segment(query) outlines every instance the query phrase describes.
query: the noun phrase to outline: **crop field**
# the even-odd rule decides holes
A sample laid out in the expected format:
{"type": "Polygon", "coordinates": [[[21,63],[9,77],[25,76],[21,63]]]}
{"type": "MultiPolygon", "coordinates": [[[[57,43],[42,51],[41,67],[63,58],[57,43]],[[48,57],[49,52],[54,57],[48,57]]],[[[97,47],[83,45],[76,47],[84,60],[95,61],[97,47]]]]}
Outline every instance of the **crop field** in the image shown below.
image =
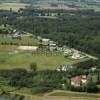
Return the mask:
{"type": "Polygon", "coordinates": [[[29,5],[28,4],[20,3],[0,3],[0,9],[6,10],[10,10],[11,7],[12,9],[12,10],[16,11],[20,8],[26,8],[24,7],[29,5]]]}

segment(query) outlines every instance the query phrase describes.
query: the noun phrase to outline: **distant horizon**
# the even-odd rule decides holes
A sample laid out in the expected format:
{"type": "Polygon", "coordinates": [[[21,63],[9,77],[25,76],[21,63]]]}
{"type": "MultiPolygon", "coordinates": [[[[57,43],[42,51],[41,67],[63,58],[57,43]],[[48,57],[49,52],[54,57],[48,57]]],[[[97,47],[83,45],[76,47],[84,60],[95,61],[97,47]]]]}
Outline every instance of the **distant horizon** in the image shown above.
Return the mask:
{"type": "Polygon", "coordinates": [[[63,2],[61,1],[68,2],[100,2],[100,0],[0,0],[0,2],[10,2],[8,3],[13,2],[18,2],[16,3],[21,2],[23,3],[28,2],[63,2]]]}

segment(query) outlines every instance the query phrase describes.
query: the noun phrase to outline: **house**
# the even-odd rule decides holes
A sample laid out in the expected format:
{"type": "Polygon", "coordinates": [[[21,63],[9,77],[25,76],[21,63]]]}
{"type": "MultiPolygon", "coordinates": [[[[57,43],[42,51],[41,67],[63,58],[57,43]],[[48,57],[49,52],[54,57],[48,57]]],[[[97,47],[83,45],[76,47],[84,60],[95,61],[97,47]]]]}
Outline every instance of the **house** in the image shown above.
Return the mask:
{"type": "Polygon", "coordinates": [[[73,67],[70,65],[65,64],[65,65],[62,66],[62,71],[67,71],[73,67]]]}
{"type": "Polygon", "coordinates": [[[80,76],[76,76],[76,77],[71,78],[71,85],[76,87],[81,86],[81,77],[80,76]]]}
{"type": "Polygon", "coordinates": [[[15,38],[20,39],[21,38],[21,34],[18,30],[18,32],[15,32],[15,34],[13,34],[12,38],[15,38]]]}
{"type": "Polygon", "coordinates": [[[50,44],[49,46],[49,50],[52,51],[57,50],[57,45],[55,44],[50,44]]]}
{"type": "Polygon", "coordinates": [[[76,50],[75,50],[72,56],[73,59],[79,59],[81,56],[80,52],[76,50]]]}
{"type": "Polygon", "coordinates": [[[64,56],[72,56],[73,52],[71,49],[68,49],[64,50],[64,56]]]}
{"type": "Polygon", "coordinates": [[[62,52],[63,50],[63,48],[61,47],[57,47],[57,50],[62,52]]]}
{"type": "Polygon", "coordinates": [[[87,82],[87,76],[86,75],[82,75],[81,78],[81,80],[82,84],[86,84],[87,82]]]}
{"type": "Polygon", "coordinates": [[[49,41],[49,49],[50,51],[57,50],[57,44],[53,41],[49,41]]]}
{"type": "Polygon", "coordinates": [[[57,71],[67,71],[73,67],[74,66],[70,65],[64,64],[66,65],[61,65],[58,69],[57,67],[57,71]]]}
{"type": "Polygon", "coordinates": [[[41,41],[43,45],[48,46],[49,44],[50,39],[42,38],[41,41]]]}
{"type": "Polygon", "coordinates": [[[82,75],[78,76],[71,78],[71,85],[73,86],[77,86],[75,87],[80,86],[83,84],[86,84],[88,81],[88,76],[86,75],[82,75]]]}

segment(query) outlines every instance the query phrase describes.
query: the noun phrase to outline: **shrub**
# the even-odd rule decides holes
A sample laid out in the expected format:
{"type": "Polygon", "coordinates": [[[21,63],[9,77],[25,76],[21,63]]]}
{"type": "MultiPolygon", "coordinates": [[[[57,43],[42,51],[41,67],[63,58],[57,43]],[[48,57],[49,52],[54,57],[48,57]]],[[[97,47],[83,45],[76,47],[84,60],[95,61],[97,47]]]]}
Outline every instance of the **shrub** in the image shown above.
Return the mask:
{"type": "Polygon", "coordinates": [[[98,92],[98,89],[95,83],[91,82],[90,81],[87,85],[86,90],[87,92],[92,93],[98,92]]]}

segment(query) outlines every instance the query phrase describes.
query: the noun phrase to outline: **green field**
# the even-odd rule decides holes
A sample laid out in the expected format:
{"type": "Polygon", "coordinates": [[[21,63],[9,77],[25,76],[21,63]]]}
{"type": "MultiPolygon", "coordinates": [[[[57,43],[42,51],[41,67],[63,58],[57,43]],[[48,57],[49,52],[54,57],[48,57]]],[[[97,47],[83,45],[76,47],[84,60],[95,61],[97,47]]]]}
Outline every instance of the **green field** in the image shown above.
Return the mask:
{"type": "Polygon", "coordinates": [[[90,5],[81,3],[76,5],[80,6],[79,9],[82,9],[87,10],[92,9],[97,12],[99,12],[100,11],[100,7],[95,5],[90,5]]]}
{"type": "Polygon", "coordinates": [[[52,53],[48,51],[49,52],[46,52],[40,51],[35,54],[31,54],[33,53],[30,51],[26,51],[28,52],[24,51],[23,52],[21,51],[17,52],[19,53],[14,53],[14,51],[16,51],[18,47],[19,46],[17,46],[1,45],[0,48],[0,68],[8,69],[11,68],[24,68],[28,69],[30,65],[32,62],[36,62],[40,70],[41,69],[55,69],[59,66],[65,64],[71,64],[76,63],[80,61],[88,60],[90,58],[86,58],[79,60],[74,60],[67,58],[65,58],[61,52],[54,52],[52,53]]]}
{"type": "Polygon", "coordinates": [[[0,3],[0,9],[6,10],[10,10],[11,7],[13,9],[11,10],[18,11],[19,8],[26,8],[24,7],[29,5],[28,4],[20,3],[0,3]]]}
{"type": "MultiPolygon", "coordinates": [[[[54,90],[54,91],[42,94],[39,94],[35,95],[37,94],[33,94],[32,95],[31,90],[30,88],[21,88],[21,89],[13,87],[7,86],[2,86],[4,87],[0,87],[4,90],[9,91],[9,93],[13,94],[11,95],[17,95],[15,94],[20,95],[21,95],[25,96],[24,100],[100,100],[100,93],[95,94],[97,93],[85,93],[75,92],[60,90],[54,90]]],[[[1,89],[0,90],[1,92],[1,89]]]]}
{"type": "MultiPolygon", "coordinates": [[[[60,4],[56,7],[51,6],[51,4],[49,3],[44,2],[46,3],[36,3],[32,4],[33,8],[37,8],[46,9],[59,9],[72,10],[77,10],[77,8],[73,7],[68,7],[70,6],[60,4]]],[[[19,3],[0,3],[0,9],[6,10],[10,10],[11,7],[13,11],[18,11],[19,8],[25,8],[25,7],[30,5],[31,4],[19,3]]],[[[100,11],[100,7],[91,5],[83,4],[84,3],[80,4],[76,4],[80,6],[78,9],[86,9],[84,10],[89,9],[94,9],[96,11],[100,11]]]]}
{"type": "Polygon", "coordinates": [[[51,3],[44,2],[46,3],[42,2],[44,3],[35,3],[32,5],[34,9],[35,8],[48,9],[59,9],[72,10],[78,10],[76,8],[68,7],[69,6],[62,4],[57,5],[59,6],[52,6],[51,3]]]}
{"type": "Polygon", "coordinates": [[[89,57],[83,59],[77,60],[76,60],[69,58],[65,58],[63,54],[63,52],[56,51],[52,52],[48,52],[50,51],[43,49],[42,51],[41,49],[34,53],[35,52],[29,51],[19,51],[18,48],[20,45],[32,45],[37,46],[41,43],[36,39],[36,37],[31,38],[29,37],[24,37],[20,40],[16,39],[12,39],[11,37],[7,37],[3,38],[1,36],[0,41],[0,68],[6,69],[17,68],[24,68],[29,69],[30,64],[33,62],[37,63],[38,66],[40,70],[47,69],[55,69],[61,65],[66,64],[72,64],[77,63],[81,61],[84,61],[89,59],[91,58],[87,58],[89,57]]]}
{"type": "Polygon", "coordinates": [[[0,38],[0,44],[6,44],[4,43],[9,44],[22,45],[34,45],[35,46],[40,44],[40,43],[35,36],[32,38],[28,37],[24,37],[20,40],[21,39],[12,39],[12,38],[7,36],[5,37],[1,35],[0,38]]]}

